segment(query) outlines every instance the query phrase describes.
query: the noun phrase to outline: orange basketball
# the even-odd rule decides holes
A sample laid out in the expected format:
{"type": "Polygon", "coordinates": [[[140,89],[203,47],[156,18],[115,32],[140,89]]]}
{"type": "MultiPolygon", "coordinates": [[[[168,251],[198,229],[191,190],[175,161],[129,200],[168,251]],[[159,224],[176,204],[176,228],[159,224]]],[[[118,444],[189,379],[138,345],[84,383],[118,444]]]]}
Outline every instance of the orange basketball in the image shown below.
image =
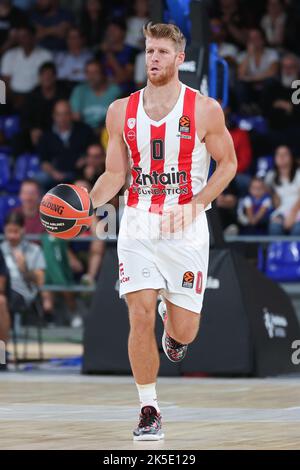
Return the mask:
{"type": "Polygon", "coordinates": [[[90,227],[92,222],[93,212],[92,203],[88,194],[83,188],[70,184],[59,184],[47,192],[42,199],[40,206],[40,219],[47,232],[56,237],[64,239],[70,239],[75,237],[90,227]]]}

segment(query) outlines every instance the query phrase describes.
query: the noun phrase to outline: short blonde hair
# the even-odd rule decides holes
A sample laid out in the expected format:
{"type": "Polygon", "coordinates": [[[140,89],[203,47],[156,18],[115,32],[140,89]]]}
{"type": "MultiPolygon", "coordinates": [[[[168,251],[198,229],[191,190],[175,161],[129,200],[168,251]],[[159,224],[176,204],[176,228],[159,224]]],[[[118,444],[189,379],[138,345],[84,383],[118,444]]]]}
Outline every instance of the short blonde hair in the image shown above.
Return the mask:
{"type": "Polygon", "coordinates": [[[177,51],[184,51],[186,44],[186,39],[182,32],[177,26],[173,24],[159,23],[154,24],[151,22],[149,22],[143,26],[143,33],[145,38],[154,38],[159,39],[163,38],[172,40],[175,45],[177,51]]]}

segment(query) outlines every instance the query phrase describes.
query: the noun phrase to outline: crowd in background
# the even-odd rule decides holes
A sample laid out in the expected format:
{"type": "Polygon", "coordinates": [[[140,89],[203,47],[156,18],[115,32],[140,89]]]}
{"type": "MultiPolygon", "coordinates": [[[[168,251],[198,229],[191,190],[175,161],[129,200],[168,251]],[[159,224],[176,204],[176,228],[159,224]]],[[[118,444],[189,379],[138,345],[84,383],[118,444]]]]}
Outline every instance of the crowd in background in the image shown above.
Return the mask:
{"type": "MultiPolygon", "coordinates": [[[[107,140],[105,118],[108,107],[116,98],[126,96],[146,84],[142,25],[149,20],[149,5],[147,0],[75,0],[71,2],[55,0],[0,0],[0,40],[1,78],[7,84],[7,103],[0,106],[0,115],[19,115],[20,129],[8,140],[0,130],[0,146],[8,146],[12,165],[19,155],[26,153],[37,154],[41,162],[40,170],[30,179],[24,181],[19,189],[20,207],[13,209],[14,215],[5,222],[2,250],[10,268],[10,276],[25,266],[27,245],[22,239],[24,233],[41,234],[42,249],[37,257],[40,262],[32,267],[32,272],[40,271],[34,281],[41,283],[41,270],[46,284],[59,283],[66,285],[74,280],[93,285],[99,271],[105,247],[100,240],[83,244],[75,242],[67,246],[65,242],[46,236],[38,215],[39,201],[46,190],[61,182],[76,182],[90,189],[104,169],[107,140]],[[14,227],[18,243],[9,239],[14,227]]],[[[210,19],[211,41],[217,43],[219,53],[229,63],[230,79],[229,105],[225,110],[226,121],[234,142],[238,160],[238,175],[216,200],[224,230],[228,233],[300,235],[300,172],[298,165],[300,146],[298,127],[300,122],[300,105],[292,99],[293,83],[300,78],[300,45],[296,35],[300,25],[300,2],[291,0],[208,0],[210,19]],[[259,122],[264,126],[242,126],[243,117],[248,123],[259,122]],[[262,172],[259,166],[262,156],[267,163],[262,172]]],[[[53,309],[53,296],[48,292],[43,292],[43,309],[50,314],[53,309]]],[[[73,297],[65,295],[71,310],[76,310],[73,297]]],[[[93,226],[89,234],[95,233],[93,226]]]]}

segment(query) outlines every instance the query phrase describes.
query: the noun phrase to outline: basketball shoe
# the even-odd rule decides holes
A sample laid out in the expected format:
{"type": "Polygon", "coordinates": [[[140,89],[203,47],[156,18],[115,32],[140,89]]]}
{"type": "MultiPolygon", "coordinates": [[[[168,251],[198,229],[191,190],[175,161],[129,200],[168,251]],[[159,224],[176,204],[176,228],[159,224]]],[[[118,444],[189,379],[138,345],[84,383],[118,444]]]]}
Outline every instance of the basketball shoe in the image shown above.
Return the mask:
{"type": "Polygon", "coordinates": [[[139,422],[137,426],[133,432],[133,440],[138,441],[153,441],[160,440],[164,438],[164,434],[162,431],[162,420],[161,415],[154,407],[150,406],[146,406],[141,409],[139,418],[139,422]]]}
{"type": "MultiPolygon", "coordinates": [[[[183,360],[185,356],[187,351],[188,345],[183,344],[179,343],[171,337],[168,334],[164,328],[164,332],[162,338],[162,346],[165,353],[168,359],[173,362],[177,363],[183,360]]],[[[167,318],[167,311],[165,303],[161,301],[158,306],[158,312],[161,317],[164,324],[165,325],[167,318]]]]}

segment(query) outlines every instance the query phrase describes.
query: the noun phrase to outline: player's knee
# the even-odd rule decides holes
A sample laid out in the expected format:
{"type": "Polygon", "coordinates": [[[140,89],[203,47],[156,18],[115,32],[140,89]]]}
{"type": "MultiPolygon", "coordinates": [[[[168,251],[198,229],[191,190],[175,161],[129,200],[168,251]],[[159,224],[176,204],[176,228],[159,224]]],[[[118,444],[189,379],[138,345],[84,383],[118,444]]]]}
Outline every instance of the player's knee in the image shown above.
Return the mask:
{"type": "Polygon", "coordinates": [[[129,311],[130,325],[131,331],[139,332],[142,333],[146,331],[154,328],[155,310],[149,306],[141,304],[135,304],[130,306],[129,311]]]}
{"type": "Polygon", "coordinates": [[[174,325],[172,329],[173,330],[170,334],[176,341],[182,344],[189,344],[193,342],[197,336],[199,329],[199,322],[195,323],[187,326],[188,325],[174,325]]]}

